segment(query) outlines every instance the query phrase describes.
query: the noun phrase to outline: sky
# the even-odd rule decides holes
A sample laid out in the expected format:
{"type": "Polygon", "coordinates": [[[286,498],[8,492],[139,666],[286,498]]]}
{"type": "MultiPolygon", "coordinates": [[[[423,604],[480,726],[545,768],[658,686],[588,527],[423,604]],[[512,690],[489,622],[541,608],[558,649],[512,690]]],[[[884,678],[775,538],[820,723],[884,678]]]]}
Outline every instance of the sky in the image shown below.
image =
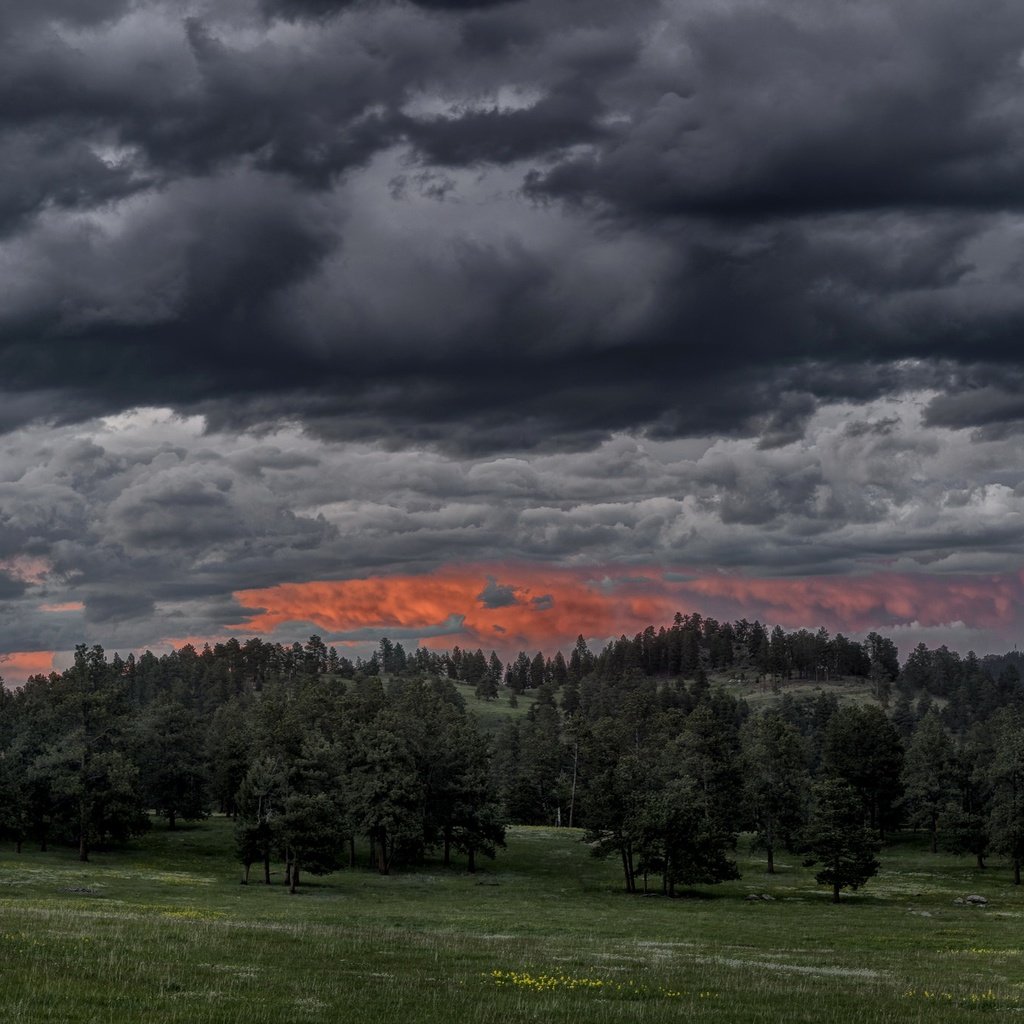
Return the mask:
{"type": "Polygon", "coordinates": [[[0,14],[0,672],[8,682],[65,665],[76,643],[139,651],[251,635],[289,642],[317,634],[354,657],[385,635],[404,644],[554,652],[584,634],[594,645],[686,612],[893,637],[904,657],[917,641],[984,653],[1012,648],[1024,623],[1024,288],[1024,7],[996,0],[979,7],[951,0],[334,0],[6,0],[0,14]]]}

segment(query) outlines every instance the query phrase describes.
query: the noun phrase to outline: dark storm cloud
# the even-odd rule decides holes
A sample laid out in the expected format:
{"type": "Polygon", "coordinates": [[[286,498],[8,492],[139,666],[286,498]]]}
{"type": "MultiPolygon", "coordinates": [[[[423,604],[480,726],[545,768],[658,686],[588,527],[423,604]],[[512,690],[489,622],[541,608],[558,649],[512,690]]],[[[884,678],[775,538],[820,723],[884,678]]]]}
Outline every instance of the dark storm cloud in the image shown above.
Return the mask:
{"type": "Polygon", "coordinates": [[[465,112],[460,115],[403,121],[404,133],[416,147],[420,158],[425,162],[445,166],[472,166],[491,163],[505,163],[552,154],[577,144],[595,140],[604,134],[596,122],[601,110],[599,103],[584,83],[576,83],[574,88],[552,94],[525,109],[505,111],[495,109],[465,112]]]}
{"type": "Polygon", "coordinates": [[[13,3],[5,5],[0,12],[0,27],[10,31],[35,23],[46,22],[52,19],[79,26],[86,26],[111,20],[120,16],[131,6],[131,0],[39,0],[33,3],[13,3]]]}
{"type": "Polygon", "coordinates": [[[6,601],[23,596],[26,590],[26,585],[24,581],[16,579],[5,573],[0,572],[0,601],[6,601]]]}
{"type": "Polygon", "coordinates": [[[493,609],[512,606],[520,603],[515,587],[500,584],[494,577],[488,577],[488,582],[477,598],[485,608],[493,609]]]}
{"type": "Polygon", "coordinates": [[[617,207],[658,216],[687,214],[740,219],[886,209],[967,207],[1000,210],[1022,201],[1019,128],[994,104],[1017,101],[1024,22],[1007,4],[996,5],[991,18],[969,19],[957,4],[912,2],[894,8],[879,4],[830,6],[735,4],[718,5],[672,25],[681,57],[674,89],[651,80],[650,105],[601,152],[561,163],[536,180],[538,190],[570,198],[599,197],[617,207]]]}
{"type": "Polygon", "coordinates": [[[999,383],[984,383],[978,382],[965,386],[954,393],[937,395],[929,404],[925,413],[925,422],[930,425],[957,428],[975,428],[996,437],[1005,432],[1024,432],[1024,388],[1021,379],[1004,379],[999,383]]]}
{"type": "Polygon", "coordinates": [[[99,594],[85,597],[85,618],[88,623],[95,625],[102,625],[110,623],[119,623],[140,619],[148,619],[155,610],[155,604],[151,599],[141,598],[135,594],[99,594]]]}
{"type": "Polygon", "coordinates": [[[821,402],[869,400],[910,387],[935,387],[932,423],[1012,430],[1022,417],[1010,388],[959,395],[965,366],[997,376],[1018,367],[1024,305],[1018,288],[1024,199],[1024,13],[998,2],[981,18],[954,0],[843,4],[726,2],[563,5],[426,0],[416,3],[253,0],[195,4],[186,19],[171,2],[47,2],[0,14],[0,282],[1,428],[42,416],[62,422],[149,404],[205,413],[212,428],[301,420],[323,438],[429,444],[463,452],[586,449],[615,431],[641,430],[653,437],[754,434],[765,451],[797,442],[821,402]]]}
{"type": "MultiPolygon", "coordinates": [[[[277,15],[287,18],[324,18],[338,13],[368,0],[261,0],[261,8],[270,15],[277,15]]],[[[516,2],[516,0],[409,0],[409,2],[423,8],[438,10],[463,11],[493,7],[504,4],[516,2]]]]}

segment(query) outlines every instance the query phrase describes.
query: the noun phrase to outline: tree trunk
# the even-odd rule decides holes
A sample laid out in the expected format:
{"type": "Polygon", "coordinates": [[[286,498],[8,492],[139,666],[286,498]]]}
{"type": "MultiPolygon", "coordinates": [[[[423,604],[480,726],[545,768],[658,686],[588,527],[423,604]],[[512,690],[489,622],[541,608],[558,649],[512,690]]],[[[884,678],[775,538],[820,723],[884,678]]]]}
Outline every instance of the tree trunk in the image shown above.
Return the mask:
{"type": "Polygon", "coordinates": [[[289,890],[290,894],[294,894],[297,892],[299,884],[299,865],[297,860],[290,865],[291,877],[289,890]]]}
{"type": "Polygon", "coordinates": [[[22,840],[20,836],[16,841],[16,853],[20,855],[22,852],[22,840]]]}
{"type": "Polygon", "coordinates": [[[251,862],[247,861],[244,864],[243,875],[241,883],[243,885],[248,885],[250,870],[251,866],[251,862]]]}
{"type": "Polygon", "coordinates": [[[832,903],[837,905],[840,901],[840,886],[838,882],[833,883],[833,888],[832,903]]]}
{"type": "Polygon", "coordinates": [[[475,847],[471,846],[468,849],[468,869],[469,873],[476,873],[475,852],[475,847]]]}
{"type": "Polygon", "coordinates": [[[572,829],[574,820],[574,809],[577,784],[578,769],[579,749],[579,742],[577,737],[574,746],[573,770],[570,796],[568,820],[568,826],[572,829]]]}
{"type": "Polygon", "coordinates": [[[174,810],[168,811],[169,830],[176,830],[176,814],[174,810]]]}
{"type": "Polygon", "coordinates": [[[451,866],[451,837],[450,832],[446,829],[444,833],[443,842],[443,866],[447,868],[451,866]]]}
{"type": "Polygon", "coordinates": [[[931,851],[933,854],[938,852],[937,837],[937,825],[938,815],[933,813],[931,816],[931,851]]]}
{"type": "Polygon", "coordinates": [[[265,848],[263,859],[264,875],[265,885],[271,885],[271,859],[269,846],[265,848]]]}
{"type": "Polygon", "coordinates": [[[620,848],[625,884],[625,888],[627,892],[633,892],[632,879],[631,881],[630,867],[626,848],[624,845],[620,848]]]}
{"type": "Polygon", "coordinates": [[[79,862],[88,862],[89,858],[89,847],[84,827],[80,833],[79,848],[79,862]]]}
{"type": "Polygon", "coordinates": [[[356,865],[356,854],[355,837],[354,834],[349,837],[349,868],[354,869],[356,865]]]}
{"type": "Polygon", "coordinates": [[[976,864],[979,869],[986,869],[986,864],[984,863],[984,859],[985,855],[979,852],[976,856],[976,864]]]}
{"type": "Polygon", "coordinates": [[[767,854],[767,874],[775,874],[774,859],[774,846],[770,843],[766,846],[767,854]]]}
{"type": "Polygon", "coordinates": [[[1014,875],[1014,885],[1021,885],[1021,861],[1020,857],[1015,857],[1013,861],[1014,875]]]}

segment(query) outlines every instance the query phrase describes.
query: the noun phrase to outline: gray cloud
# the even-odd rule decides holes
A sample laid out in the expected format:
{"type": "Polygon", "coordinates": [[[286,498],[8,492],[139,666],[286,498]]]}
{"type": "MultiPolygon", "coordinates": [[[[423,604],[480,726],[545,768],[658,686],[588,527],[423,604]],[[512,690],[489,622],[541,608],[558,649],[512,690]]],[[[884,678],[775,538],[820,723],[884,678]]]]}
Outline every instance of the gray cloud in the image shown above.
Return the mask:
{"type": "Polygon", "coordinates": [[[500,584],[492,575],[483,589],[476,599],[486,608],[492,609],[506,607],[519,604],[520,600],[515,587],[500,584]]]}
{"type": "MultiPolygon", "coordinates": [[[[977,19],[957,3],[859,3],[830,11],[802,1],[771,9],[743,0],[682,6],[592,4],[583,26],[568,8],[534,2],[345,3],[316,0],[198,2],[184,21],[170,3],[48,3],[11,11],[0,23],[0,148],[6,170],[0,190],[0,346],[5,368],[2,427],[41,417],[69,422],[145,404],[203,412],[213,426],[245,428],[298,419],[323,438],[435,445],[463,452],[591,447],[613,432],[645,430],[652,436],[756,435],[765,449],[799,439],[815,402],[880,396],[937,382],[933,417],[949,417],[964,375],[1020,369],[1020,90],[1024,16],[1005,6],[977,19]]],[[[1018,410],[999,400],[969,418],[990,432],[1019,421],[1018,410]]]]}
{"type": "MultiPolygon", "coordinates": [[[[254,614],[252,599],[239,600],[234,593],[287,583],[425,571],[466,562],[618,567],[611,581],[666,572],[674,581],[725,568],[756,576],[859,573],[880,565],[902,572],[1002,573],[1024,546],[1024,478],[1015,438],[984,438],[927,423],[930,391],[895,400],[821,405],[808,417],[802,440],[766,448],[756,439],[661,440],[619,434],[592,450],[459,456],[433,450],[319,440],[293,426],[259,436],[205,431],[201,421],[148,412],[61,428],[31,427],[9,434],[0,465],[0,561],[7,649],[68,649],[86,639],[125,649],[182,637],[217,635],[254,614]]],[[[551,594],[520,592],[484,570],[477,600],[490,609],[524,602],[535,611],[551,610],[551,594]]],[[[337,637],[338,642],[365,640],[381,628],[367,626],[365,636],[337,637]]],[[[401,637],[435,635],[428,624],[401,637]]],[[[291,633],[312,627],[295,622],[291,633]]]]}
{"type": "Polygon", "coordinates": [[[25,592],[27,588],[24,581],[17,579],[6,573],[0,572],[0,601],[6,601],[21,597],[25,592]]]}

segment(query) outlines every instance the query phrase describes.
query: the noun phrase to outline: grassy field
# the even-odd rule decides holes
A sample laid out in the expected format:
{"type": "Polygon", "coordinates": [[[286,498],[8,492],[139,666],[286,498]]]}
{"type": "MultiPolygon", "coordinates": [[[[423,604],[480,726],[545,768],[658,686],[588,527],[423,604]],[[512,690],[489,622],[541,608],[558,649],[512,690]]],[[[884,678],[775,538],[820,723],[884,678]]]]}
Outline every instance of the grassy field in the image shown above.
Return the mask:
{"type": "Polygon", "coordinates": [[[81,866],[70,851],[0,855],[0,1009],[6,1022],[363,1022],[574,1022],[665,1021],[776,1022],[1005,1020],[1024,1012],[1024,899],[1000,864],[980,873],[965,860],[931,855],[913,838],[884,854],[884,871],[866,890],[833,907],[806,870],[784,859],[778,876],[766,876],[760,863],[742,856],[743,880],[674,900],[621,894],[613,865],[590,858],[576,831],[529,828],[512,829],[507,852],[477,876],[434,866],[385,878],[363,871],[338,873],[290,897],[282,886],[242,885],[230,855],[230,822],[217,820],[172,834],[160,826],[131,848],[81,866]],[[976,892],[989,897],[988,908],[954,905],[953,898],[976,892]],[[772,894],[775,901],[747,902],[753,892],[772,894]]]}
{"type": "Polygon", "coordinates": [[[534,704],[536,699],[534,695],[527,693],[518,695],[516,707],[509,706],[508,690],[502,686],[499,698],[492,700],[484,700],[475,696],[474,687],[457,682],[453,685],[464,699],[466,710],[472,714],[485,732],[492,733],[496,732],[508,721],[524,718],[534,704]]]}
{"type": "Polygon", "coordinates": [[[710,680],[713,687],[719,687],[735,698],[745,700],[753,709],[758,710],[776,703],[785,695],[798,699],[814,697],[822,693],[834,695],[841,703],[877,704],[870,681],[859,677],[841,677],[827,681],[803,680],[779,680],[774,683],[768,678],[758,678],[756,671],[749,669],[744,672],[721,672],[711,675],[710,680]]]}

